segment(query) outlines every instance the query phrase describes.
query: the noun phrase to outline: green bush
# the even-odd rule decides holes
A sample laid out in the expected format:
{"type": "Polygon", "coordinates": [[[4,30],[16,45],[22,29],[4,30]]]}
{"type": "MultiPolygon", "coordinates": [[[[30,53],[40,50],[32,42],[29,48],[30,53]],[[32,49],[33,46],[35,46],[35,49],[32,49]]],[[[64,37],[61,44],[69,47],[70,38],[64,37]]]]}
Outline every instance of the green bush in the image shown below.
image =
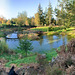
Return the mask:
{"type": "Polygon", "coordinates": [[[5,41],[0,41],[0,54],[2,54],[8,51],[8,46],[5,41]]]}
{"type": "Polygon", "coordinates": [[[4,37],[5,36],[3,32],[0,32],[0,37],[4,37]]]}
{"type": "Polygon", "coordinates": [[[51,65],[47,65],[45,69],[46,69],[46,75],[65,75],[65,72],[62,70],[64,69],[62,69],[58,66],[55,64],[51,67],[51,65]]]}
{"type": "Polygon", "coordinates": [[[65,29],[66,31],[66,27],[65,26],[57,27],[50,26],[49,29],[49,31],[55,31],[65,29]]]}
{"type": "Polygon", "coordinates": [[[54,29],[54,27],[50,26],[48,30],[51,31],[55,30],[54,29]]]}
{"type": "Polygon", "coordinates": [[[18,49],[25,51],[25,55],[27,56],[28,51],[32,50],[33,48],[31,45],[30,41],[26,39],[22,40],[20,40],[18,49]]]}

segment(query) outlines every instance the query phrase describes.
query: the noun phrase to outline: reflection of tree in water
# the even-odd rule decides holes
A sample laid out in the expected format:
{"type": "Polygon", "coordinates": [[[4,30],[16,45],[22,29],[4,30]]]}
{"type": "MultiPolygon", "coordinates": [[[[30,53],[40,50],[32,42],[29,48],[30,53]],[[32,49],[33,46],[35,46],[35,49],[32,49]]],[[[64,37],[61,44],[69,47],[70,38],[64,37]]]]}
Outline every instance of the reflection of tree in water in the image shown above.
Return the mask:
{"type": "Polygon", "coordinates": [[[53,44],[49,42],[53,41],[53,36],[47,36],[48,42],[50,44],[50,48],[53,48],[53,44]]]}
{"type": "Polygon", "coordinates": [[[67,35],[62,37],[64,38],[62,39],[63,41],[63,45],[66,45],[67,43],[71,38],[69,38],[69,40],[67,35]]]}
{"type": "Polygon", "coordinates": [[[66,43],[65,38],[64,36],[62,40],[63,40],[63,45],[67,44],[66,43]]]}
{"type": "Polygon", "coordinates": [[[47,38],[50,42],[51,41],[53,40],[53,36],[47,36],[47,38]]]}
{"type": "Polygon", "coordinates": [[[40,36],[39,44],[42,45],[43,41],[43,36],[40,36]]]}
{"type": "Polygon", "coordinates": [[[55,36],[47,36],[47,38],[49,41],[49,43],[58,42],[58,41],[60,38],[60,36],[59,36],[53,35],[55,36]]]}

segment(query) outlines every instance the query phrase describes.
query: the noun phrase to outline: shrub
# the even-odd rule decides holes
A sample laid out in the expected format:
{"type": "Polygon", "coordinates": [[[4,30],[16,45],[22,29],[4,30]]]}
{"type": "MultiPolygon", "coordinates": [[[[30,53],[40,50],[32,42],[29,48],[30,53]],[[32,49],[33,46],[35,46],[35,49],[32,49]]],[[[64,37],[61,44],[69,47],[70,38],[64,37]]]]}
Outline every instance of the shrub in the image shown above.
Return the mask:
{"type": "Polygon", "coordinates": [[[75,54],[75,39],[73,39],[68,43],[67,48],[68,46],[68,52],[72,52],[70,53],[75,54]]]}
{"type": "Polygon", "coordinates": [[[26,39],[22,40],[21,39],[19,45],[18,49],[25,51],[27,57],[27,52],[33,49],[33,47],[31,45],[30,41],[26,39]]]}
{"type": "Polygon", "coordinates": [[[54,27],[50,26],[48,30],[51,31],[55,30],[54,29],[54,27]]]}
{"type": "Polygon", "coordinates": [[[60,27],[56,27],[50,26],[49,29],[49,31],[55,31],[65,29],[66,31],[66,27],[64,26],[60,27]]]}
{"type": "Polygon", "coordinates": [[[52,67],[49,65],[47,65],[45,69],[45,71],[46,75],[64,75],[64,73],[63,69],[59,68],[57,65],[53,65],[52,67]]]}
{"type": "Polygon", "coordinates": [[[42,54],[37,54],[37,59],[36,57],[38,64],[39,62],[40,67],[42,65],[46,66],[44,65],[47,63],[46,56],[45,54],[40,55],[42,54]]]}
{"type": "Polygon", "coordinates": [[[5,51],[6,53],[8,49],[8,46],[5,41],[0,41],[0,52],[2,55],[5,51]]]}
{"type": "Polygon", "coordinates": [[[0,37],[4,37],[5,36],[3,32],[0,32],[0,37]]]}

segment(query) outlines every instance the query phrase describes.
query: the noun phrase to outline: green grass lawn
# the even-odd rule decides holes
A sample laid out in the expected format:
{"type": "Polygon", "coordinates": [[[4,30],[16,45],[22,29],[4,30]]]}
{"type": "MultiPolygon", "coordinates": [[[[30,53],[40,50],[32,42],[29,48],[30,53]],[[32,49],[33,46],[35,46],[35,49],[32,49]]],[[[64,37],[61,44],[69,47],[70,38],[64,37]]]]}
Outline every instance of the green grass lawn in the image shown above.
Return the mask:
{"type": "Polygon", "coordinates": [[[31,56],[20,59],[18,58],[19,59],[15,58],[15,60],[11,61],[10,61],[4,65],[7,67],[10,67],[10,64],[15,64],[19,67],[21,63],[28,64],[33,63],[37,63],[36,59],[36,55],[32,56],[31,56]]]}
{"type": "MultiPolygon", "coordinates": [[[[23,64],[37,63],[38,63],[36,59],[37,55],[37,54],[30,52],[29,52],[27,57],[19,58],[20,52],[23,53],[25,53],[21,51],[19,51],[19,52],[13,55],[8,54],[4,53],[5,54],[0,55],[0,58],[6,59],[8,61],[5,65],[6,67],[10,67],[10,64],[16,64],[16,66],[20,67],[20,64],[24,63],[23,64]]],[[[51,50],[43,53],[47,55],[46,56],[47,61],[51,61],[52,58],[57,56],[57,54],[56,49],[53,49],[51,50]]],[[[24,55],[25,54],[23,54],[23,55],[24,55]]]]}
{"type": "Polygon", "coordinates": [[[75,34],[73,30],[75,29],[75,27],[66,28],[63,26],[58,27],[54,26],[53,25],[53,30],[49,31],[49,26],[47,27],[41,27],[31,28],[31,30],[42,31],[47,32],[47,35],[63,35],[68,34],[69,36],[71,33],[73,38],[75,35],[75,34]],[[74,35],[72,34],[73,32],[74,34],[74,35]],[[60,28],[60,29],[59,30],[59,28],[60,28]]]}
{"type": "Polygon", "coordinates": [[[49,35],[67,35],[65,34],[70,35],[73,37],[75,36],[75,30],[74,32],[75,27],[72,27],[64,29],[55,31],[50,31],[46,34],[49,35]]]}
{"type": "Polygon", "coordinates": [[[30,30],[41,31],[47,32],[48,31],[48,27],[38,27],[34,28],[30,28],[32,29],[30,30]]]}
{"type": "Polygon", "coordinates": [[[0,55],[0,59],[6,59],[8,61],[5,65],[6,67],[10,67],[10,64],[16,64],[18,66],[22,63],[28,64],[33,63],[37,63],[36,57],[38,56],[31,52],[28,52],[28,56],[26,57],[23,55],[26,54],[22,51],[16,51],[19,52],[15,54],[11,54],[3,53],[4,54],[0,55]],[[18,55],[20,55],[23,54],[22,56],[24,57],[20,58],[19,59],[20,56],[18,55]],[[20,52],[21,52],[21,53],[20,54],[20,52]]]}

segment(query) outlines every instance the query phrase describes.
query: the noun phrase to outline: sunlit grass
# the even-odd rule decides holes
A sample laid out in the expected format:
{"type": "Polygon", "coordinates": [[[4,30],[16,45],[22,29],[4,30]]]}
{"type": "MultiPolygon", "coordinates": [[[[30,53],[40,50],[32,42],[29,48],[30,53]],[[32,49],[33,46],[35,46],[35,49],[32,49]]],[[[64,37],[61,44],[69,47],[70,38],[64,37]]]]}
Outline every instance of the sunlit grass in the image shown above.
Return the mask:
{"type": "Polygon", "coordinates": [[[0,37],[4,37],[5,36],[3,32],[0,31],[0,37]]]}
{"type": "Polygon", "coordinates": [[[6,67],[10,67],[10,64],[17,64],[15,65],[20,66],[21,63],[28,64],[33,63],[37,63],[36,59],[36,55],[32,56],[26,57],[22,59],[17,59],[16,57],[16,59],[5,64],[6,67]]]}
{"type": "Polygon", "coordinates": [[[50,26],[43,26],[45,27],[41,27],[31,28],[31,30],[40,31],[48,32],[46,31],[48,31],[48,27],[50,26]]]}

